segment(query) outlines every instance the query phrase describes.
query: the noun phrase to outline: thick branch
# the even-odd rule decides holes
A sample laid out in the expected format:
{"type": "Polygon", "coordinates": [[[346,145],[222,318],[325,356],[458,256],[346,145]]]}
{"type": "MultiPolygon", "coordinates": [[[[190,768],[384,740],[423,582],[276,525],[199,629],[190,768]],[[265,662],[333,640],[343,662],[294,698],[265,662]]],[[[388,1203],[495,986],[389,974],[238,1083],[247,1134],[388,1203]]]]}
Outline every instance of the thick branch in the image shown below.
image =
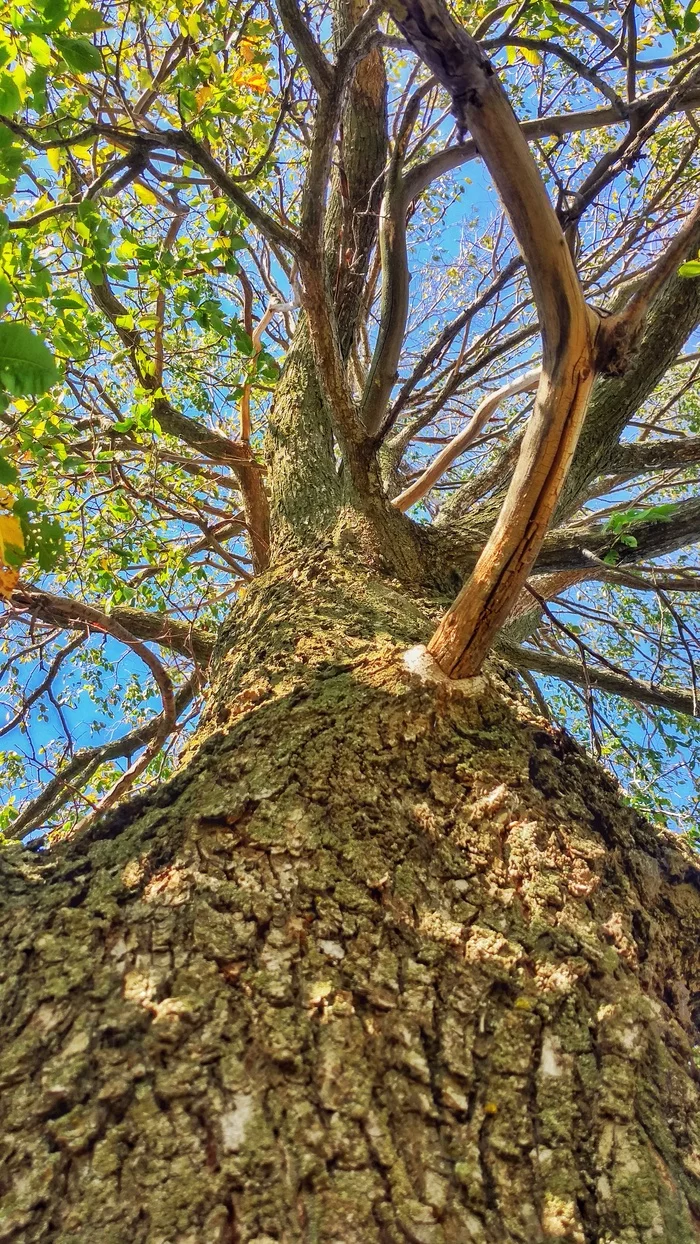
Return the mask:
{"type": "Polygon", "coordinates": [[[604,361],[606,374],[624,374],[628,367],[631,355],[636,347],[649,310],[670,278],[674,275],[685,257],[695,250],[700,240],[700,201],[683,226],[665,247],[653,265],[640,281],[624,309],[617,314],[605,319],[601,325],[597,347],[599,361],[604,361]]]}
{"type": "Polygon", "coordinates": [[[525,139],[493,68],[467,33],[454,22],[440,0],[411,0],[406,13],[402,5],[391,10],[399,28],[450,94],[459,126],[469,128],[500,194],[527,265],[542,331],[543,365],[535,405],[512,482],[497,523],[470,580],[443,619],[428,647],[432,654],[450,676],[466,676],[476,673],[532,566],[562,488],[581,427],[594,377],[594,340],[598,320],[586,306],[566,242],[525,139]]]}
{"type": "Polygon", "coordinates": [[[562,496],[558,512],[561,520],[575,512],[591,481],[599,476],[609,473],[616,458],[619,439],[629,421],[641,407],[677,357],[687,339],[700,321],[700,279],[689,279],[672,276],[654,304],[638,351],[624,376],[599,379],[593,394],[586,422],[562,496]]]}
{"type": "MultiPolygon", "coordinates": [[[[547,535],[540,549],[533,569],[536,574],[569,571],[585,571],[589,575],[593,566],[598,576],[601,560],[613,554],[616,567],[639,564],[693,545],[700,539],[700,498],[694,498],[676,504],[672,515],[664,519],[657,517],[632,520],[621,533],[615,534],[602,522],[585,528],[577,527],[556,529],[547,535]],[[635,545],[621,543],[620,534],[633,537],[635,545]]],[[[484,549],[484,536],[475,531],[474,518],[467,516],[463,521],[441,529],[434,526],[428,529],[430,540],[434,542],[434,556],[446,569],[451,568],[462,576],[470,574],[484,549]]]]}
{"type": "Polygon", "coordinates": [[[330,88],[333,76],[333,69],[313,36],[297,5],[296,0],[277,0],[276,6],[284,28],[294,47],[317,93],[321,95],[330,88]]]}
{"type": "Polygon", "coordinates": [[[410,101],[404,116],[389,166],[380,214],[379,236],[382,282],[380,321],[378,336],[367,378],[361,405],[362,419],[369,434],[374,437],[380,429],[397,374],[408,314],[410,279],[406,239],[406,222],[407,204],[402,175],[403,162],[420,106],[430,85],[416,91],[410,101]]]}
{"type": "MultiPolygon", "coordinates": [[[[156,643],[161,647],[177,652],[206,666],[214,646],[214,637],[206,632],[187,623],[178,621],[163,614],[151,613],[125,606],[115,606],[109,615],[99,614],[97,628],[119,638],[116,628],[126,631],[132,638],[156,643]]],[[[12,605],[29,613],[43,622],[63,628],[77,628],[84,631],[87,625],[96,625],[95,610],[70,597],[62,596],[19,582],[12,595],[12,605]]]]}
{"type": "Polygon", "coordinates": [[[671,516],[643,518],[630,521],[619,534],[613,533],[606,524],[598,523],[584,529],[579,528],[555,531],[547,536],[537,561],[537,571],[564,570],[590,567],[592,553],[598,560],[614,555],[616,565],[634,564],[662,556],[695,543],[700,537],[700,498],[677,502],[671,516]],[[622,543],[620,535],[633,538],[635,544],[622,543]]]}
{"type": "Polygon", "coordinates": [[[633,476],[649,472],[667,471],[693,465],[700,463],[700,436],[669,440],[671,441],[619,445],[612,458],[611,469],[616,473],[633,476]]]}
{"type": "Polygon", "coordinates": [[[335,303],[330,287],[324,244],[326,205],[333,153],[345,95],[354,69],[383,4],[383,0],[375,0],[341,45],[331,86],[319,97],[302,196],[300,239],[298,258],[302,289],[302,304],[307,314],[310,338],[318,375],[328,407],[341,442],[347,467],[356,484],[364,487],[366,470],[365,455],[354,450],[366,441],[366,433],[351,393],[346,373],[335,303]]]}
{"type": "Polygon", "coordinates": [[[517,645],[504,644],[499,647],[499,654],[516,667],[564,680],[586,688],[593,688],[637,702],[667,709],[691,716],[697,716],[692,692],[669,687],[663,688],[652,687],[649,683],[589,666],[570,658],[547,654],[517,645]]]}

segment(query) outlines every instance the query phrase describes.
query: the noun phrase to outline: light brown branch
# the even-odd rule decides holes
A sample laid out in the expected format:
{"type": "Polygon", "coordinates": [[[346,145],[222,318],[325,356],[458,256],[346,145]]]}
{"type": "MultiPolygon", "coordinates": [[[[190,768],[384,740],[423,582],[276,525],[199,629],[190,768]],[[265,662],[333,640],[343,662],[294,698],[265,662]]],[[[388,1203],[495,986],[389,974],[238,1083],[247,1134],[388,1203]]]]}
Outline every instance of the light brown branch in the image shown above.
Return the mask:
{"type": "Polygon", "coordinates": [[[587,307],[561,230],[526,141],[496,74],[473,40],[454,21],[440,0],[411,0],[406,8],[395,4],[391,12],[399,28],[451,96],[458,125],[468,127],[496,185],[527,264],[542,333],[543,369],[534,407],[511,485],[497,522],[470,579],[444,617],[429,644],[429,650],[450,677],[475,675],[535,561],[566,476],[583,420],[594,377],[594,343],[599,319],[587,307]]]}
{"type": "Polygon", "coordinates": [[[523,374],[484,398],[468,423],[437,455],[421,475],[393,500],[393,505],[404,512],[423,497],[445,473],[451,465],[474,441],[488,420],[504,399],[519,393],[531,391],[537,387],[540,377],[540,370],[536,369],[523,374]]]}

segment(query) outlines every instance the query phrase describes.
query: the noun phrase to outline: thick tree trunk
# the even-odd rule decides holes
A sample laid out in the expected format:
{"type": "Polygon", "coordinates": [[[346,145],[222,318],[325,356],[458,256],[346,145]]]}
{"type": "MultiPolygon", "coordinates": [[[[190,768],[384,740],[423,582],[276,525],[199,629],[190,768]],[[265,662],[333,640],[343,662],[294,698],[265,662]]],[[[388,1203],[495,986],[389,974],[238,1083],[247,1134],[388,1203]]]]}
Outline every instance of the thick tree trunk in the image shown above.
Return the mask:
{"type": "Polygon", "coordinates": [[[8,849],[2,856],[2,1144],[0,1241],[69,1244],[312,1244],[575,1242],[579,1244],[683,1244],[700,1239],[700,1128],[694,1051],[700,905],[697,867],[678,842],[651,829],[625,807],[611,781],[568,738],[538,719],[497,671],[464,684],[422,680],[404,665],[402,652],[430,634],[435,609],[329,547],[279,564],[252,585],[221,639],[210,707],[190,758],[170,784],[107,815],[87,837],[45,855],[8,849]]]}

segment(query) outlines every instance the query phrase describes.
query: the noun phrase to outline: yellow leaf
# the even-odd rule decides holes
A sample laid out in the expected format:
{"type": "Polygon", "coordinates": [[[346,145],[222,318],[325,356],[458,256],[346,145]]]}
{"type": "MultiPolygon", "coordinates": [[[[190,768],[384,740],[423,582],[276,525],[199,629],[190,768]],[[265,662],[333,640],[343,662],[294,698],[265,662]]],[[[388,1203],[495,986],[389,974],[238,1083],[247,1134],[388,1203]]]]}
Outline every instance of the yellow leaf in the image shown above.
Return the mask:
{"type": "Polygon", "coordinates": [[[46,153],[47,160],[53,171],[57,173],[60,171],[62,154],[59,148],[51,148],[46,153]]]}
{"type": "MultiPolygon", "coordinates": [[[[19,521],[13,515],[5,514],[0,514],[0,563],[8,564],[7,548],[11,547],[16,555],[22,553],[24,549],[24,539],[19,521]]],[[[11,559],[17,561],[17,555],[11,559]]]]}
{"type": "Polygon", "coordinates": [[[257,93],[266,93],[270,89],[268,81],[260,70],[250,70],[241,68],[233,74],[233,79],[234,83],[257,93]]]}
{"type": "Polygon", "coordinates": [[[201,108],[206,104],[213,94],[213,89],[211,85],[203,85],[196,91],[195,95],[198,107],[201,108]]]}
{"type": "Polygon", "coordinates": [[[13,591],[19,579],[19,573],[16,569],[0,566],[0,598],[9,601],[13,591]]]}
{"type": "Polygon", "coordinates": [[[185,21],[187,32],[193,39],[197,38],[200,32],[201,22],[201,16],[196,13],[192,13],[185,21]]]}
{"type": "Polygon", "coordinates": [[[51,65],[52,55],[50,46],[40,37],[36,34],[32,34],[30,38],[30,53],[37,64],[45,68],[51,65]]]}
{"type": "Polygon", "coordinates": [[[541,63],[541,58],[538,52],[534,50],[523,47],[522,52],[523,57],[530,65],[539,66],[541,63]]]}
{"type": "Polygon", "coordinates": [[[152,206],[157,205],[158,200],[155,194],[150,189],[138,182],[134,182],[134,189],[137,199],[143,204],[152,206]]]}
{"type": "Polygon", "coordinates": [[[254,43],[249,40],[243,40],[240,44],[238,48],[239,55],[248,63],[251,63],[255,55],[256,48],[254,43]]]}

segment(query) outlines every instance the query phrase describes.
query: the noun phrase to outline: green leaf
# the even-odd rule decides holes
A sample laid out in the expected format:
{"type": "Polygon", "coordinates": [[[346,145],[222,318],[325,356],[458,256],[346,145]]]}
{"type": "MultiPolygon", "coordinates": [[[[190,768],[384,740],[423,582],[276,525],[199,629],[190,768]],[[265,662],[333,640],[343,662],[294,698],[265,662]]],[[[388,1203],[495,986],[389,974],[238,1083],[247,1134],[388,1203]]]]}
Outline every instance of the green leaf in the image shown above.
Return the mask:
{"type": "Polygon", "coordinates": [[[52,58],[52,54],[51,49],[46,41],[36,34],[32,34],[29,46],[31,55],[36,63],[40,66],[46,68],[51,64],[52,58]]]}
{"type": "Polygon", "coordinates": [[[7,459],[0,455],[0,485],[7,486],[15,483],[18,477],[18,473],[16,469],[7,459]]]}
{"type": "Polygon", "coordinates": [[[92,34],[100,30],[109,28],[110,25],[99,11],[91,7],[86,7],[78,10],[71,21],[71,29],[80,33],[92,34]]]}
{"type": "Polygon", "coordinates": [[[68,0],[46,0],[45,4],[38,3],[36,7],[43,9],[43,21],[44,29],[51,31],[57,29],[66,17],[69,7],[68,0]]]}
{"type": "Polygon", "coordinates": [[[52,354],[36,335],[23,323],[0,323],[0,387],[4,387],[13,396],[28,395],[39,396],[47,391],[58,380],[58,374],[52,354]]]}
{"type": "Polygon", "coordinates": [[[99,71],[103,68],[101,52],[86,38],[69,38],[65,36],[56,36],[54,41],[68,67],[80,73],[87,73],[99,71]]]}
{"type": "Polygon", "coordinates": [[[677,504],[673,503],[667,503],[650,507],[640,512],[638,516],[640,521],[663,522],[670,521],[677,509],[677,504]]]}
{"type": "Polygon", "coordinates": [[[682,277],[691,278],[700,277],[700,260],[693,260],[685,263],[678,269],[678,275],[682,277]]]}
{"type": "Polygon", "coordinates": [[[0,73],[0,114],[10,117],[21,108],[21,95],[16,83],[11,75],[7,73],[0,73]]]}

